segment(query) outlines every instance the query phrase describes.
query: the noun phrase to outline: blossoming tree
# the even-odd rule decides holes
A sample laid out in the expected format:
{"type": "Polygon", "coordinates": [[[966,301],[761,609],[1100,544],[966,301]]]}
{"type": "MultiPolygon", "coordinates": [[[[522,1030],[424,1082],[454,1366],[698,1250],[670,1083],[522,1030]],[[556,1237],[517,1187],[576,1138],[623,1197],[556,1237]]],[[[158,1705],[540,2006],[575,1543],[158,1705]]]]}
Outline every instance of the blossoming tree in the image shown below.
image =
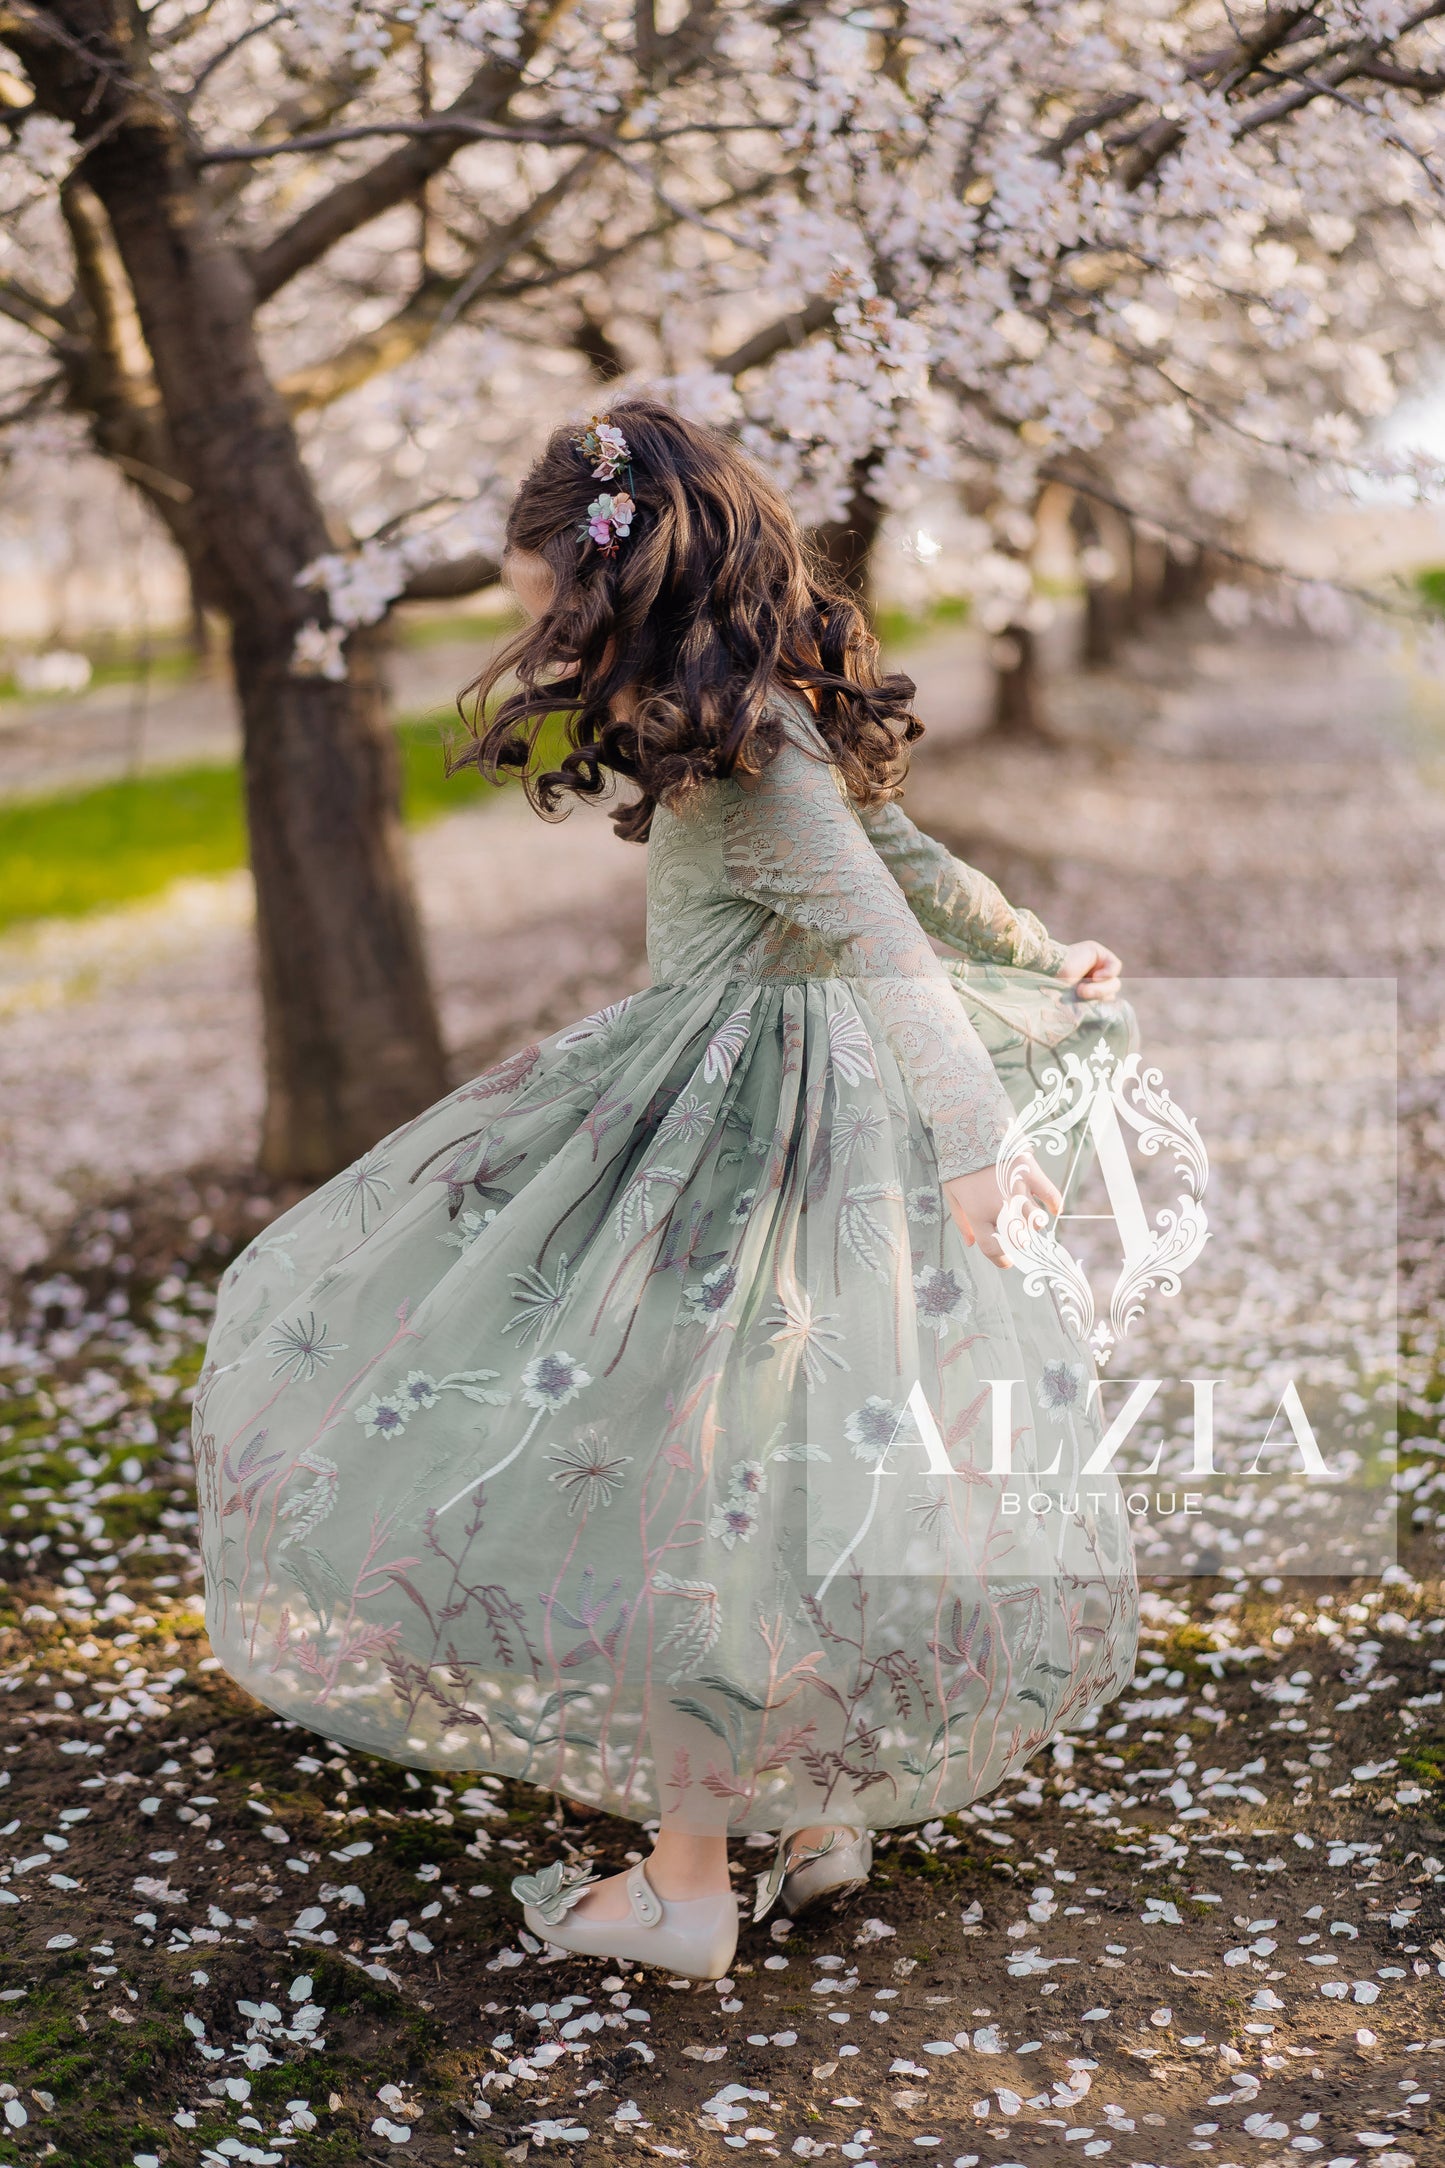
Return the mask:
{"type": "Polygon", "coordinates": [[[672,201],[648,164],[653,139],[725,128],[742,92],[725,59],[729,18],[705,0],[663,31],[648,16],[549,1],[283,7],[264,16],[237,1],[193,12],[164,0],[146,11],[116,0],[5,1],[0,38],[14,59],[8,188],[18,263],[0,302],[26,344],[10,397],[14,414],[60,399],[87,416],[93,444],[145,493],[187,557],[200,595],[227,619],[242,718],[269,1082],[263,1161],[276,1172],[323,1175],[444,1089],[442,1051],[401,850],[393,757],[380,692],[375,622],[395,596],[464,592],[492,574],[489,552],[473,546],[449,562],[436,535],[370,553],[326,603],[309,571],[355,541],[322,491],[302,452],[297,420],[421,352],[492,299],[566,284],[644,231],[708,210],[672,201]],[[334,292],[350,280],[351,321],[338,329],[334,292]]]}
{"type": "Polygon", "coordinates": [[[8,253],[0,259],[0,422],[67,413],[151,505],[185,556],[196,592],[228,621],[244,732],[269,1080],[264,1162],[289,1176],[326,1174],[443,1089],[442,1051],[403,862],[379,663],[384,618],[397,599],[465,593],[494,574],[497,501],[544,424],[585,404],[589,380],[641,372],[698,414],[728,423],[782,476],[845,570],[855,570],[882,513],[928,482],[960,486],[980,516],[975,586],[986,626],[1032,628],[1039,610],[1027,564],[1039,490],[1055,483],[1189,540],[1219,538],[1251,474],[1279,466],[1349,481],[1371,420],[1394,400],[1405,333],[1441,302],[1438,37],[1445,1],[1335,0],[1242,16],[1219,0],[901,0],[862,13],[842,0],[284,0],[264,14],[244,1],[0,0],[8,253]]]}

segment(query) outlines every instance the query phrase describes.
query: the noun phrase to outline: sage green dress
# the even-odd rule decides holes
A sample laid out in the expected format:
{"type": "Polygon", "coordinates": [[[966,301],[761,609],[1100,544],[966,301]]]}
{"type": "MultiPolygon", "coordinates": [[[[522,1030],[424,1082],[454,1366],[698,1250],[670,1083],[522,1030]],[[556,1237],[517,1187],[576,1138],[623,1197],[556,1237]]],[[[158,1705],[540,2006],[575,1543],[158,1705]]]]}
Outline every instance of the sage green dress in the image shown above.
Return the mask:
{"type": "Polygon", "coordinates": [[[1098,1437],[1089,1359],[1054,1306],[963,1244],[940,1198],[942,1180],[988,1164],[1057,1047],[1087,1031],[1128,1038],[1128,1011],[1079,1004],[1053,976],[1061,954],[1036,920],[916,830],[896,806],[856,813],[808,718],[788,708],[788,742],[755,786],[713,783],[683,813],[657,812],[648,854],[650,987],[513,1056],[397,1132],[265,1231],[225,1276],[194,1416],[210,1636],[225,1667],[261,1701],[331,1738],[417,1766],[502,1772],[639,1820],[665,1812],[696,1828],[775,1829],[824,1816],[876,1826],[913,1822],[967,1804],[1120,1689],[1133,1667],[1137,1605],[1127,1526],[1112,1477],[1071,1480],[1098,1437]],[[1034,1469],[1074,1511],[1021,1510],[1034,1469]],[[1000,1421],[1014,1476],[990,1473],[1000,1421]]]}

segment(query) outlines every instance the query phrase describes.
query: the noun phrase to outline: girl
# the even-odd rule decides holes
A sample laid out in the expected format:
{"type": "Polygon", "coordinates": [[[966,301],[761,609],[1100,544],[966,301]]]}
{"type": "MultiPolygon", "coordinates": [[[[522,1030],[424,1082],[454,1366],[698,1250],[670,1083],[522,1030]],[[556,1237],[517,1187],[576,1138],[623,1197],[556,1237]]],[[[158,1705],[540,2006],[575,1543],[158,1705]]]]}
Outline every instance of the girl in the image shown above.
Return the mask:
{"type": "MultiPolygon", "coordinates": [[[[1111,1478],[1070,1483],[1097,1436],[1087,1360],[1048,1294],[1027,1294],[999,1242],[999,1149],[1049,1050],[1088,1028],[1128,1037],[1116,958],[1094,941],[1065,946],[912,826],[896,804],[916,723],[905,677],[882,678],[860,610],[810,563],[786,502],[729,441],[636,399],[552,439],[518,494],[507,529],[507,575],[531,622],[476,686],[483,769],[524,774],[541,810],[626,783],[618,832],[648,845],[649,988],[510,1058],[386,1140],[273,1226],[227,1273],[195,1412],[210,1634],[227,1669],[270,1706],[348,1744],[427,1768],[493,1771],[660,1828],[647,1863],[607,1882],[575,1856],[513,1883],[532,1931],[559,1947],[716,1978],[737,1943],[727,1834],[780,1832],[756,1913],[856,1888],[869,1872],[868,1828],[939,1816],[979,1798],[1128,1679],[1136,1641],[1133,1569],[1111,1478]],[[1054,1478],[1076,1510],[1031,1516],[992,1461],[1000,1405],[1014,1470],[1054,1478]],[[536,777],[538,732],[562,715],[568,751],[536,777]]],[[[1026,1154],[1019,1180],[1034,1208],[1059,1209],[1059,1194],[1026,1154]]]]}

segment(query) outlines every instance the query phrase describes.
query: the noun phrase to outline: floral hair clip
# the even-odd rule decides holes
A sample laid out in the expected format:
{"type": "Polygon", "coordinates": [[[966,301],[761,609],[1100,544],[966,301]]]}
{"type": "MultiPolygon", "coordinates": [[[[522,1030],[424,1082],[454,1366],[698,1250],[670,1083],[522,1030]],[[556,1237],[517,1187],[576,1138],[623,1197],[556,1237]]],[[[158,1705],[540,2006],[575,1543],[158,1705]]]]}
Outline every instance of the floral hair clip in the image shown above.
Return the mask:
{"type": "MultiPolygon", "coordinates": [[[[630,449],[622,432],[612,424],[594,417],[572,441],[591,465],[594,478],[606,481],[614,480],[625,467],[629,484],[632,480],[630,449]]],[[[633,496],[626,491],[603,492],[590,504],[580,530],[605,555],[615,555],[619,541],[628,537],[636,508],[633,496]]]]}

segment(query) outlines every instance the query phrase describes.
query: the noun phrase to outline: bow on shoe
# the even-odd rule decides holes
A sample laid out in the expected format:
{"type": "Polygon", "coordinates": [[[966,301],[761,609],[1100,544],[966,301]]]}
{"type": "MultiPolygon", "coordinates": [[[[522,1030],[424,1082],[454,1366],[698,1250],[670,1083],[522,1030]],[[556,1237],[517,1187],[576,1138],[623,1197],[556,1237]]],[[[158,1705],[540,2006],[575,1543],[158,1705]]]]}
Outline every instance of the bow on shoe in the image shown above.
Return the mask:
{"type": "Polygon", "coordinates": [[[522,1875],[513,1879],[510,1886],[513,1895],[522,1905],[532,1907],[548,1926],[557,1926],[568,1912],[599,1879],[593,1865],[589,1862],[556,1860],[536,1875],[522,1875]]]}
{"type": "Polygon", "coordinates": [[[757,1891],[753,1913],[753,1924],[761,1923],[776,1902],[788,1874],[823,1857],[833,1849],[838,1840],[838,1833],[834,1829],[820,1845],[802,1848],[795,1853],[789,1853],[790,1835],[785,1832],[780,1838],[777,1853],[769,1869],[756,1877],[757,1891]]]}

